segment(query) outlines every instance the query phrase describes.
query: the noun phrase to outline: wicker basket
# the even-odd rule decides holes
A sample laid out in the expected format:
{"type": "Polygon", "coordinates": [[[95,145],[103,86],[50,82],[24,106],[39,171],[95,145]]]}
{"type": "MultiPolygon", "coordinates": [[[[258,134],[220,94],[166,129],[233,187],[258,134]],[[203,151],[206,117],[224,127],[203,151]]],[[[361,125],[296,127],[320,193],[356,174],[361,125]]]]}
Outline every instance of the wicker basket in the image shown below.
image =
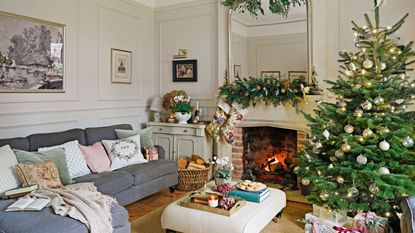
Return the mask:
{"type": "Polygon", "coordinates": [[[208,180],[208,176],[210,169],[211,171],[211,166],[208,167],[204,169],[179,169],[178,172],[178,184],[176,189],[180,191],[194,191],[200,189],[204,187],[208,180]]]}

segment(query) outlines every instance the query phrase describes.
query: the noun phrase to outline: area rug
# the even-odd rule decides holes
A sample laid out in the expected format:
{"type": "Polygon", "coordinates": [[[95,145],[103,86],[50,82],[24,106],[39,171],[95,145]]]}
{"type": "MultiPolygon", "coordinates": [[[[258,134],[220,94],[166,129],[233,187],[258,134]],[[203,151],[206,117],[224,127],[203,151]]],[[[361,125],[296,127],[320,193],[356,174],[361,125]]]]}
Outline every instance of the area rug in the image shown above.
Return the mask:
{"type": "MultiPolygon", "coordinates": [[[[277,222],[271,221],[260,233],[300,233],[304,232],[303,226],[297,221],[299,217],[294,208],[286,207],[284,211],[283,217],[277,222]]],[[[150,213],[136,220],[131,223],[132,233],[166,233],[161,227],[161,216],[164,208],[168,205],[161,207],[150,213]]]]}

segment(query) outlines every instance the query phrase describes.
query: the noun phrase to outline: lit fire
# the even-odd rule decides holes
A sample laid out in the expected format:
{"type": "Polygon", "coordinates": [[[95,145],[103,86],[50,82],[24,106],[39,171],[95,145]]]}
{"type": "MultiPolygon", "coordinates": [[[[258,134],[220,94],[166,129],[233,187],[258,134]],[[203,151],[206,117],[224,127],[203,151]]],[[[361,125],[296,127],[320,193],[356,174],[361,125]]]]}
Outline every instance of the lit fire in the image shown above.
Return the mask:
{"type": "Polygon", "coordinates": [[[285,169],[287,169],[287,165],[286,165],[284,160],[290,155],[288,155],[288,151],[285,147],[282,151],[267,159],[267,161],[261,166],[263,167],[265,171],[270,172],[274,170],[276,166],[278,166],[279,162],[284,168],[285,169]]]}

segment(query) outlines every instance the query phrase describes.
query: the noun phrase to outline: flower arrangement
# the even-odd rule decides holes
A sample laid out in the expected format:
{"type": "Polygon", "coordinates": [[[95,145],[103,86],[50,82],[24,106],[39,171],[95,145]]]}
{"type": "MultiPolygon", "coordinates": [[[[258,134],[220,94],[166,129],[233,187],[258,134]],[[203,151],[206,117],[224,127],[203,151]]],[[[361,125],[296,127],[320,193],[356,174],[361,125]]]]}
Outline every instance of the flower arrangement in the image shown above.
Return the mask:
{"type": "Polygon", "coordinates": [[[213,190],[217,192],[219,192],[225,194],[230,192],[234,189],[233,188],[229,183],[222,183],[224,184],[219,184],[215,186],[213,190]]]}
{"type": "Polygon", "coordinates": [[[164,95],[163,100],[163,106],[165,109],[174,113],[176,112],[180,112],[184,114],[187,113],[191,113],[193,108],[190,104],[191,99],[184,90],[174,90],[164,95]]]}
{"type": "Polygon", "coordinates": [[[216,165],[215,178],[228,179],[230,179],[232,175],[233,166],[232,165],[230,162],[229,157],[225,156],[225,157],[220,158],[215,161],[216,165]]]}

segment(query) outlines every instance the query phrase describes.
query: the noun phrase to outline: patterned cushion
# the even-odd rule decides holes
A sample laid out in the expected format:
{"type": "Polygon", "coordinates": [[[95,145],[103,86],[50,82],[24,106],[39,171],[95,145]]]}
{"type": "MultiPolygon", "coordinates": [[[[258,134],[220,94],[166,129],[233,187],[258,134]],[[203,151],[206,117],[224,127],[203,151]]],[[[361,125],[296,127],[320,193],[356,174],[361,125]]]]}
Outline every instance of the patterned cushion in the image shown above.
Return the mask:
{"type": "Polygon", "coordinates": [[[23,185],[29,185],[38,184],[39,189],[44,188],[59,188],[63,186],[61,182],[59,177],[59,173],[56,165],[54,161],[50,160],[45,162],[28,164],[22,164],[20,163],[16,165],[16,172],[20,179],[23,185]]]}
{"type": "Polygon", "coordinates": [[[141,152],[140,141],[140,135],[136,135],[134,136],[118,140],[103,140],[102,143],[103,143],[111,161],[111,165],[110,170],[115,170],[119,168],[134,164],[143,163],[147,162],[141,152]]]}
{"type": "Polygon", "coordinates": [[[153,147],[154,145],[154,143],[152,137],[152,128],[145,128],[147,129],[135,130],[131,130],[115,129],[116,134],[118,139],[121,139],[133,136],[138,134],[139,136],[140,134],[140,142],[142,147],[153,147]]]}
{"type": "Polygon", "coordinates": [[[77,177],[86,175],[91,173],[87,166],[87,164],[83,155],[79,147],[79,143],[76,139],[75,141],[71,141],[58,146],[39,148],[37,151],[42,152],[57,148],[64,148],[65,150],[66,160],[68,168],[69,174],[72,179],[77,177]]]}
{"type": "Polygon", "coordinates": [[[15,155],[13,151],[9,145],[4,145],[6,146],[0,147],[0,196],[6,191],[10,189],[16,188],[20,186],[20,183],[17,176],[16,175],[14,170],[15,168],[14,167],[18,162],[15,155]]]}
{"type": "Polygon", "coordinates": [[[104,147],[103,146],[101,142],[98,142],[90,146],[87,146],[79,145],[80,149],[82,152],[84,156],[88,166],[91,170],[93,173],[97,173],[108,172],[110,168],[111,161],[109,159],[104,147]]]}

